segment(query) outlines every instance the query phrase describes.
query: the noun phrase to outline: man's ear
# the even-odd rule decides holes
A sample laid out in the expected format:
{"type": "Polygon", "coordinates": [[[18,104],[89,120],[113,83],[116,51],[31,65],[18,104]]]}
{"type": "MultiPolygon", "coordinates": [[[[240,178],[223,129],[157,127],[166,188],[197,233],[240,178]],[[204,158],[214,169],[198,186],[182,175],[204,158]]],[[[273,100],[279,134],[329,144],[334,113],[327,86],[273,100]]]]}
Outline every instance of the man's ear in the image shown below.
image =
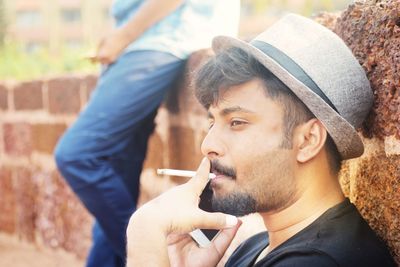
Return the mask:
{"type": "Polygon", "coordinates": [[[323,148],[327,137],[327,131],[323,125],[318,119],[314,118],[301,125],[297,126],[294,135],[294,141],[297,147],[297,161],[303,163],[304,163],[315,157],[323,148]]]}

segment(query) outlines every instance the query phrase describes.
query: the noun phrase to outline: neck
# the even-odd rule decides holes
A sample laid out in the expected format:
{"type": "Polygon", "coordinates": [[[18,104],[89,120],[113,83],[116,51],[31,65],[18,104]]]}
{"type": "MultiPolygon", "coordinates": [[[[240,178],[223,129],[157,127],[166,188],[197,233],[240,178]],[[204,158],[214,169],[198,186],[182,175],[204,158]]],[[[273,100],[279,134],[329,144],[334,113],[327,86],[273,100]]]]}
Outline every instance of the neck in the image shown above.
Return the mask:
{"type": "Polygon", "coordinates": [[[310,175],[310,173],[303,179],[298,192],[298,197],[293,203],[281,210],[263,213],[260,213],[264,221],[264,223],[269,234],[269,245],[265,252],[269,252],[284,242],[309,225],[330,208],[343,201],[344,197],[337,177],[330,176],[328,171],[323,173],[327,176],[322,177],[318,175],[310,175]]]}

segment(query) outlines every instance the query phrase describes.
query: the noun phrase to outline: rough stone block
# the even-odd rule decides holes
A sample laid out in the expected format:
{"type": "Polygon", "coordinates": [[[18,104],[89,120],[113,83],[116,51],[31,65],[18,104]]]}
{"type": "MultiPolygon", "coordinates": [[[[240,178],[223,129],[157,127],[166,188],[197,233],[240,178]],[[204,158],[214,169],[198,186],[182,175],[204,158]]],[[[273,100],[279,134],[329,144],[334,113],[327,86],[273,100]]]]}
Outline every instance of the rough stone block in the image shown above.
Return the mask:
{"type": "Polygon", "coordinates": [[[386,137],[384,141],[385,147],[385,152],[387,156],[396,155],[400,155],[400,139],[396,139],[395,136],[389,136],[391,137],[386,137]]]}
{"type": "Polygon", "coordinates": [[[42,91],[43,81],[32,81],[30,82],[24,82],[17,85],[14,89],[14,105],[16,110],[35,110],[43,108],[43,95],[42,91]]]}
{"type": "Polygon", "coordinates": [[[64,124],[60,124],[35,124],[31,125],[32,133],[32,139],[33,149],[45,153],[52,154],[55,147],[59,139],[68,126],[64,124]]]}
{"type": "Polygon", "coordinates": [[[5,152],[13,156],[29,156],[32,151],[31,126],[27,123],[5,123],[3,126],[4,144],[5,152]]]}
{"type": "Polygon", "coordinates": [[[33,175],[33,179],[37,184],[38,192],[36,210],[36,228],[38,233],[41,238],[43,243],[50,247],[57,248],[62,248],[75,254],[82,258],[86,256],[91,242],[91,229],[92,221],[91,217],[68,186],[57,172],[38,171],[33,175]]]}
{"type": "Polygon", "coordinates": [[[8,108],[8,92],[7,88],[3,85],[0,84],[0,110],[7,110],[8,108]]]}
{"type": "Polygon", "coordinates": [[[393,135],[400,140],[400,48],[400,22],[399,18],[400,10],[400,1],[396,0],[371,1],[357,2],[351,5],[345,10],[337,21],[334,31],[345,41],[366,71],[368,77],[374,92],[375,104],[371,113],[365,125],[365,134],[369,137],[375,136],[382,137],[393,135]]]}
{"type": "Polygon", "coordinates": [[[2,166],[0,169],[0,230],[9,233],[14,233],[16,229],[16,202],[13,182],[12,177],[12,172],[10,167],[2,166]]]}
{"type": "Polygon", "coordinates": [[[33,172],[28,168],[21,167],[13,169],[15,181],[15,194],[17,206],[17,229],[19,236],[28,241],[32,242],[36,241],[35,236],[36,206],[38,194],[38,189],[31,177],[33,172]]]}
{"type": "Polygon", "coordinates": [[[75,77],[70,77],[68,78],[61,78],[53,79],[48,82],[49,111],[50,113],[54,113],[58,114],[63,113],[71,113],[75,114],[79,112],[80,108],[80,79],[75,77]]]}
{"type": "Polygon", "coordinates": [[[398,241],[400,238],[400,220],[399,216],[400,204],[400,200],[399,196],[400,192],[400,155],[387,157],[383,151],[382,152],[364,156],[363,158],[355,159],[350,162],[346,162],[344,168],[341,173],[342,179],[349,181],[348,185],[348,190],[345,191],[351,200],[355,204],[369,224],[377,233],[389,246],[398,263],[400,263],[400,247],[398,241]]]}

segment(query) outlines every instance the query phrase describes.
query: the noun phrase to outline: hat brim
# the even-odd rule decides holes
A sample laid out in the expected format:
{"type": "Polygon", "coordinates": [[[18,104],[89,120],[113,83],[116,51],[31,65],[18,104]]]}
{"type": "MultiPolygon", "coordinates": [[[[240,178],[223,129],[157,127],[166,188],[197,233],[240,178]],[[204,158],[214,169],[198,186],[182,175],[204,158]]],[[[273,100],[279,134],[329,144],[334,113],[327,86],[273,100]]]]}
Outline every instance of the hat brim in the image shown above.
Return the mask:
{"type": "Polygon", "coordinates": [[[362,155],[364,151],[364,145],[359,135],[353,126],[349,123],[341,116],[320,97],[270,57],[257,48],[248,43],[236,38],[225,36],[219,36],[214,38],[212,45],[213,50],[217,53],[224,50],[234,47],[242,49],[252,55],[272,73],[284,83],[310,110],[321,122],[324,126],[336,145],[343,160],[358,157],[362,155]]]}

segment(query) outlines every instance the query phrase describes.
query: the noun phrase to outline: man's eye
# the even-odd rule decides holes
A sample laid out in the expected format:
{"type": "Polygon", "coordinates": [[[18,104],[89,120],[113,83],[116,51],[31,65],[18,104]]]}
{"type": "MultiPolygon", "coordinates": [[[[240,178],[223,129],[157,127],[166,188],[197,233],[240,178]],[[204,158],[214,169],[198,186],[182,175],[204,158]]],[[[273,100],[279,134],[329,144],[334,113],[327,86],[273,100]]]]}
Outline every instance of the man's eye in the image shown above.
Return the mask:
{"type": "Polygon", "coordinates": [[[238,120],[234,120],[230,122],[231,126],[231,127],[240,126],[246,124],[246,123],[247,122],[238,120]]]}
{"type": "Polygon", "coordinates": [[[210,122],[208,128],[209,129],[211,129],[213,127],[214,123],[212,122],[210,122]]]}

